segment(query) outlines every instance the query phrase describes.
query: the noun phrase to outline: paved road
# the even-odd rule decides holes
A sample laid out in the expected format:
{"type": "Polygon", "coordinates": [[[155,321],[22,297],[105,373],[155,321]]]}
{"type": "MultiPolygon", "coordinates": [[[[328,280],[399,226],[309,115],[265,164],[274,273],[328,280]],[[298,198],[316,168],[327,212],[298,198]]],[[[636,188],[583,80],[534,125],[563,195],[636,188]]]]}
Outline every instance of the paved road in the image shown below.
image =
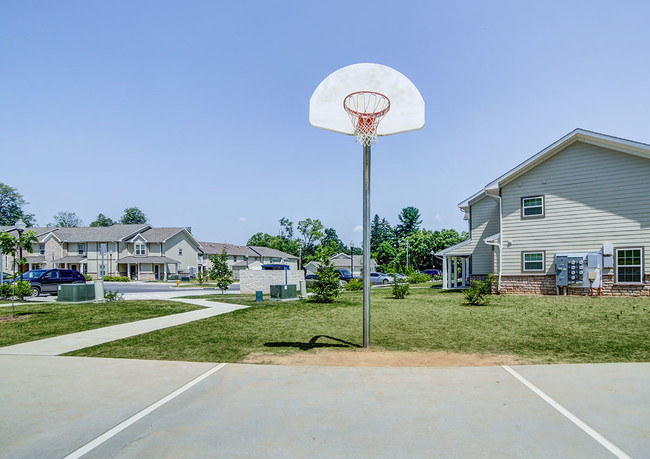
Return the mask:
{"type": "MultiPolygon", "coordinates": [[[[198,294],[195,292],[206,293],[219,292],[221,291],[213,287],[200,287],[192,288],[188,287],[178,288],[175,283],[151,282],[134,281],[132,282],[105,282],[105,289],[112,291],[117,290],[122,293],[157,293],[180,292],[178,295],[183,295],[198,294]]],[[[228,293],[239,293],[239,284],[231,284],[228,289],[228,293]]]]}
{"type": "Polygon", "coordinates": [[[650,364],[567,365],[458,368],[366,368],[304,367],[144,361],[63,357],[0,356],[0,441],[2,457],[186,457],[570,457],[574,458],[647,457],[650,450],[650,364]]]}

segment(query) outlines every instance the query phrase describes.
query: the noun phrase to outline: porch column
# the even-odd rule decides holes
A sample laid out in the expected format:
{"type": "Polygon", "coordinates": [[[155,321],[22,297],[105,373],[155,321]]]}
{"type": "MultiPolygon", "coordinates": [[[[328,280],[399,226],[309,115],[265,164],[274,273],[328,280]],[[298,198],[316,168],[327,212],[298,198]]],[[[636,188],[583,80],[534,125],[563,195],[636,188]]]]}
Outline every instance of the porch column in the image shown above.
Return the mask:
{"type": "Polygon", "coordinates": [[[460,269],[461,273],[460,278],[461,286],[465,288],[465,278],[467,271],[466,264],[467,266],[467,258],[464,257],[459,260],[461,260],[460,269]]]}
{"type": "Polygon", "coordinates": [[[140,280],[141,264],[139,263],[137,263],[137,280],[140,280]]]}
{"type": "Polygon", "coordinates": [[[447,257],[445,254],[443,257],[443,267],[442,272],[443,278],[442,287],[443,289],[447,289],[449,288],[448,281],[449,281],[448,274],[448,268],[447,257]]]}
{"type": "Polygon", "coordinates": [[[454,257],[453,269],[454,269],[453,273],[454,283],[454,288],[456,288],[458,287],[457,270],[457,262],[458,258],[456,257],[454,257]]]}
{"type": "Polygon", "coordinates": [[[167,278],[167,263],[164,263],[163,266],[163,274],[164,272],[163,278],[166,282],[167,278]]]}
{"type": "Polygon", "coordinates": [[[127,263],[127,276],[130,280],[131,278],[130,267],[130,263],[127,263]]]}

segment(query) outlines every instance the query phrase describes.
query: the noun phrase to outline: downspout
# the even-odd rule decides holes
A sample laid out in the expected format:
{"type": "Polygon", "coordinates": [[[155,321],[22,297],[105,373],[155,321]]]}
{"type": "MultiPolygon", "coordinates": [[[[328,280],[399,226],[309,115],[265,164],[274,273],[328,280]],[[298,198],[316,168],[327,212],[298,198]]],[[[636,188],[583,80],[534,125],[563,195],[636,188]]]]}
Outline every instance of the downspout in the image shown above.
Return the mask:
{"type": "Polygon", "coordinates": [[[499,204],[499,232],[500,236],[499,238],[499,242],[489,242],[485,240],[484,241],[487,245],[498,246],[499,250],[499,267],[497,289],[497,294],[500,294],[500,290],[502,277],[502,264],[503,266],[502,257],[502,252],[504,237],[502,219],[503,221],[502,208],[502,199],[500,195],[488,195],[493,198],[498,200],[499,204]]]}

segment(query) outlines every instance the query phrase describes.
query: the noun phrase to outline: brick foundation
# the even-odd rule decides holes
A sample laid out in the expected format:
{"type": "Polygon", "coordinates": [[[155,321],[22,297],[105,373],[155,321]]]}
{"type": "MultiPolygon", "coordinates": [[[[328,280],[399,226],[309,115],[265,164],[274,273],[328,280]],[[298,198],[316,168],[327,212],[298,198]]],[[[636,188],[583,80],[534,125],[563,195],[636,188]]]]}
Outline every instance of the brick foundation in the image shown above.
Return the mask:
{"type": "MultiPolygon", "coordinates": [[[[530,275],[520,276],[502,275],[501,289],[501,293],[506,294],[531,294],[556,295],[555,276],[551,275],[530,275]]],[[[614,274],[603,275],[603,279],[602,296],[650,296],[650,275],[644,275],[644,285],[614,284],[614,274]]],[[[568,294],[573,295],[590,295],[590,288],[568,287],[568,294]]],[[[470,275],[470,284],[477,280],[485,281],[487,275],[470,275]]],[[[599,295],[598,289],[594,289],[594,295],[599,295]]],[[[496,292],[496,286],[492,289],[496,292]]]]}

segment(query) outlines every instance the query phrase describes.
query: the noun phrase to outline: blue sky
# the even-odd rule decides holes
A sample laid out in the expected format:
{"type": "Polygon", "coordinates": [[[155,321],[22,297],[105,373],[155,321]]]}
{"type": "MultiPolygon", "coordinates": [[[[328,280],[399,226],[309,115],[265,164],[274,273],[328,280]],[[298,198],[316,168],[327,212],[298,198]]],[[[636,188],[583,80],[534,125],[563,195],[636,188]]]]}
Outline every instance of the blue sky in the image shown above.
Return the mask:
{"type": "Polygon", "coordinates": [[[650,1],[499,1],[483,2],[385,1],[369,2],[245,1],[4,1],[0,5],[0,181],[18,189],[30,204],[26,208],[45,226],[59,210],[75,212],[89,225],[100,212],[117,220],[126,207],[139,206],[154,226],[191,226],[198,240],[242,244],[255,232],[278,233],[278,220],[285,216],[295,222],[310,216],[337,230],[342,240],[360,245],[362,217],[362,149],[352,138],[309,126],[308,101],[315,87],[331,72],[352,63],[373,62],[391,66],[410,78],[426,100],[426,126],[420,131],[380,138],[372,153],[372,211],[394,223],[402,207],[419,207],[426,229],[467,228],[457,204],[497,177],[577,127],[650,144],[650,28],[650,1]]]}

